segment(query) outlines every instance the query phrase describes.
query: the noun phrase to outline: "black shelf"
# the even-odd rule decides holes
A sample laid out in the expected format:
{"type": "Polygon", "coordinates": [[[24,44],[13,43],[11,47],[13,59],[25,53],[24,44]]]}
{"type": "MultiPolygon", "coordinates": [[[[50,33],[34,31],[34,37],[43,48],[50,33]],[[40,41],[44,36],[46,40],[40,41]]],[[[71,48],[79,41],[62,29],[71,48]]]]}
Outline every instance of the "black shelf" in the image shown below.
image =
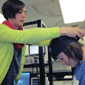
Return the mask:
{"type": "MultiPolygon", "coordinates": [[[[24,69],[25,68],[35,67],[36,64],[39,68],[40,66],[40,64],[34,63],[32,64],[24,65],[24,69]]],[[[49,64],[44,64],[44,66],[49,66],[49,64]]]]}
{"type": "MultiPolygon", "coordinates": [[[[39,65],[34,66],[36,65],[24,65],[24,67],[29,67],[33,66],[31,67],[36,66],[34,67],[38,66],[40,70],[40,81],[41,85],[45,85],[45,70],[44,65],[45,67],[44,62],[44,57],[42,56],[44,56],[43,52],[43,48],[41,47],[39,47],[39,65]]],[[[41,20],[37,20],[35,21],[27,22],[22,25],[25,26],[30,25],[37,24],[37,27],[44,27],[45,29],[45,26],[43,25],[41,20]]]]}

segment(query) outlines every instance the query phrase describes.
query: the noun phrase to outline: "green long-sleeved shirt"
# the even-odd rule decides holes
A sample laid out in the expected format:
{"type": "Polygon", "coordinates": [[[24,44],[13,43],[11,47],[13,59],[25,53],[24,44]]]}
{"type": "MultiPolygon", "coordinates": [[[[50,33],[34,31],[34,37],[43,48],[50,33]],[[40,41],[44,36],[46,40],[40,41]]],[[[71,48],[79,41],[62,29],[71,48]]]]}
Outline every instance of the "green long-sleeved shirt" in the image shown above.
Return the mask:
{"type": "MultiPolygon", "coordinates": [[[[46,28],[42,29],[44,28],[37,28],[29,29],[21,31],[22,30],[15,30],[11,29],[5,25],[1,24],[0,25],[0,85],[3,80],[8,70],[10,65],[13,58],[14,50],[13,44],[11,43],[21,43],[28,44],[32,44],[40,46],[48,46],[51,39],[53,38],[60,37],[59,27],[58,29],[58,27],[48,28],[44,29],[46,28]]],[[[16,83],[20,77],[20,76],[22,72],[24,63],[25,55],[25,46],[22,47],[22,51],[21,66],[20,71],[16,79],[16,83]]]]}

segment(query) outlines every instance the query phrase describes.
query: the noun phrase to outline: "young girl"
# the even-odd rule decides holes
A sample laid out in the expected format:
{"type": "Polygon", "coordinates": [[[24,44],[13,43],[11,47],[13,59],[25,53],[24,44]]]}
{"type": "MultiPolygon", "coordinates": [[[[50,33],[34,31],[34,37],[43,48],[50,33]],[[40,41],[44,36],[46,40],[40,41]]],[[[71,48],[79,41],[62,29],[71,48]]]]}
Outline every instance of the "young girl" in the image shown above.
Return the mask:
{"type": "Polygon", "coordinates": [[[26,14],[26,10],[25,5],[22,1],[18,0],[8,0],[3,4],[2,8],[2,12],[6,20],[7,21],[5,21],[1,24],[0,25],[0,85],[13,85],[13,83],[14,79],[17,84],[18,79],[19,79],[22,72],[24,63],[25,55],[25,48],[26,44],[32,44],[42,46],[48,46],[51,40],[51,39],[62,36],[62,35],[66,35],[71,37],[75,37],[75,39],[77,35],[78,36],[82,39],[84,39],[81,37],[85,34],[84,33],[79,27],[59,27],[61,28],[57,27],[53,27],[48,29],[37,28],[33,29],[23,30],[23,28],[22,27],[25,20],[26,14]]]}
{"type": "Polygon", "coordinates": [[[84,45],[77,41],[79,40],[77,39],[72,38],[65,36],[58,38],[51,41],[50,48],[50,50],[52,54],[52,56],[55,60],[58,59],[61,61],[62,65],[67,65],[73,67],[71,68],[75,67],[74,76],[73,81],[73,85],[85,85],[85,49],[84,45]]]}

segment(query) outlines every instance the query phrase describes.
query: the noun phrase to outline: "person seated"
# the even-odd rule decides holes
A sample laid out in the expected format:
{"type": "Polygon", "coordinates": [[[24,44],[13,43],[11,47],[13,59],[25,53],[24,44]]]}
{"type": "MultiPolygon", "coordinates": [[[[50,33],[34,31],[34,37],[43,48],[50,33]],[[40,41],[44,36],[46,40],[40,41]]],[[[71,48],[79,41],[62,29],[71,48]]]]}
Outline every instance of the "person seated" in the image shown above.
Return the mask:
{"type": "Polygon", "coordinates": [[[73,80],[72,84],[73,82],[73,85],[85,85],[85,48],[83,44],[79,42],[79,38],[77,36],[77,39],[66,36],[61,36],[63,37],[53,39],[50,44],[49,46],[49,50],[51,53],[53,59],[55,60],[59,59],[61,61],[62,65],[72,66],[70,67],[74,68],[75,67],[73,80]]]}

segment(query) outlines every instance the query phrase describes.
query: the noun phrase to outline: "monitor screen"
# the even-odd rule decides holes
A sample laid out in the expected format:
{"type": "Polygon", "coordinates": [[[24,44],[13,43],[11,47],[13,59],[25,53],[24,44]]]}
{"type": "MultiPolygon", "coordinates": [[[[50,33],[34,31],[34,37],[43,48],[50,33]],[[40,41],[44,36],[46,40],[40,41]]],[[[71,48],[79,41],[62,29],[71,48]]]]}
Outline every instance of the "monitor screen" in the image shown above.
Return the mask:
{"type": "MultiPolygon", "coordinates": [[[[29,45],[29,55],[39,55],[39,46],[33,45],[29,45]]],[[[43,47],[43,54],[45,54],[45,47],[43,47]]]]}
{"type": "MultiPolygon", "coordinates": [[[[17,85],[30,85],[31,81],[31,77],[30,72],[22,72],[21,76],[17,83],[17,85]]],[[[15,83],[14,85],[16,85],[15,83]]]]}
{"type": "Polygon", "coordinates": [[[32,77],[31,80],[31,85],[40,85],[40,79],[37,79],[37,77],[32,77]]]}

